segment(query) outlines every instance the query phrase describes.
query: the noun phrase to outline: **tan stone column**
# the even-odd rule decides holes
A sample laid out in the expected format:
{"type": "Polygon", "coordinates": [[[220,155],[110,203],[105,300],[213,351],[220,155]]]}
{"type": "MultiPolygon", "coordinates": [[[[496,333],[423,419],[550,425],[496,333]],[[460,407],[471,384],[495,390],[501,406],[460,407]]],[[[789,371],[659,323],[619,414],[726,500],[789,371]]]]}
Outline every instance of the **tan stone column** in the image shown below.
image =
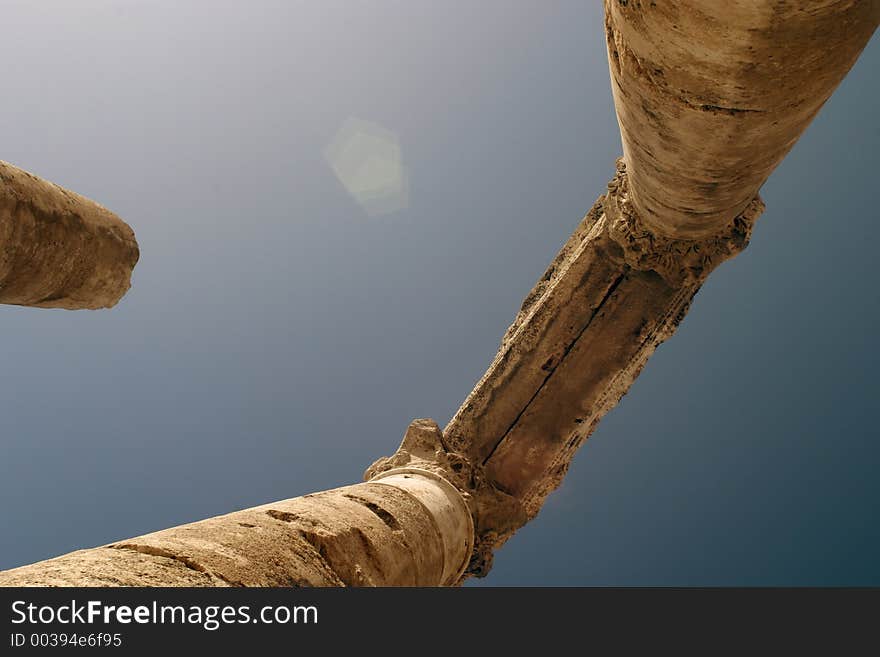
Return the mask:
{"type": "Polygon", "coordinates": [[[138,247],[132,229],[109,210],[90,200],[6,163],[0,160],[0,303],[50,308],[83,309],[107,308],[114,306],[130,287],[130,276],[139,256],[138,247]]]}
{"type": "Polygon", "coordinates": [[[633,204],[645,225],[657,234],[678,238],[704,238],[724,229],[754,198],[762,184],[795,143],[857,59],[880,20],[880,0],[804,0],[796,3],[765,0],[679,0],[663,2],[605,0],[606,30],[613,96],[620,126],[633,204]]]}
{"type": "Polygon", "coordinates": [[[383,473],[373,481],[261,506],[67,555],[0,573],[0,586],[434,586],[456,584],[467,566],[473,546],[473,526],[469,509],[457,489],[435,472],[412,467],[383,473]]]}

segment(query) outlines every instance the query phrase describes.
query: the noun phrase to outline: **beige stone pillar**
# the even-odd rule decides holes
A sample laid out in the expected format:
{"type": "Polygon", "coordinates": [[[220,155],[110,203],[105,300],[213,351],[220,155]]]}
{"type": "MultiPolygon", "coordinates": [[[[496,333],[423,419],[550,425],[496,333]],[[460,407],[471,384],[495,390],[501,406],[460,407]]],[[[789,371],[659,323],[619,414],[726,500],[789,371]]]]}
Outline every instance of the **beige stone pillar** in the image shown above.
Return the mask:
{"type": "Polygon", "coordinates": [[[473,523],[466,503],[454,486],[437,473],[413,467],[385,472],[372,481],[253,508],[63,556],[0,573],[0,586],[438,586],[458,583],[473,549],[473,523]]]}
{"type": "Polygon", "coordinates": [[[50,308],[91,309],[113,307],[129,288],[131,273],[140,255],[132,229],[110,211],[94,202],[4,162],[0,161],[0,303],[50,308]]]}
{"type": "Polygon", "coordinates": [[[857,59],[880,20],[880,0],[805,0],[793,3],[773,0],[680,0],[660,2],[629,0],[605,0],[606,30],[613,97],[620,126],[633,204],[645,225],[657,234],[678,238],[704,238],[724,229],[753,200],[762,184],[795,143],[857,59]]]}

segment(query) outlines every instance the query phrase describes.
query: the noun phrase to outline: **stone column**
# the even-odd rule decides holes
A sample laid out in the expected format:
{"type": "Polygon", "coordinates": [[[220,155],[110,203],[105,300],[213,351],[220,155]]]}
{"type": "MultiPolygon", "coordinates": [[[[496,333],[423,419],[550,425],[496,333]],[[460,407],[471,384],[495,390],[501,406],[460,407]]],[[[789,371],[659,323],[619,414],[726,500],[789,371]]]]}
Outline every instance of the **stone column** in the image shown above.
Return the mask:
{"type": "Polygon", "coordinates": [[[857,59],[880,20],[880,0],[807,0],[796,2],[749,0],[651,2],[632,0],[605,0],[606,32],[613,95],[621,132],[633,205],[645,226],[657,234],[680,239],[701,239],[723,230],[754,199],[763,183],[795,143],[857,59]]]}
{"type": "Polygon", "coordinates": [[[132,271],[140,255],[132,229],[112,212],[92,201],[4,162],[0,161],[0,303],[50,308],[83,309],[110,308],[129,290],[132,271]]]}
{"type": "Polygon", "coordinates": [[[281,501],[85,550],[0,573],[0,586],[437,586],[459,583],[473,550],[473,522],[465,499],[447,479],[428,463],[428,468],[402,467],[379,473],[369,482],[281,501]]]}

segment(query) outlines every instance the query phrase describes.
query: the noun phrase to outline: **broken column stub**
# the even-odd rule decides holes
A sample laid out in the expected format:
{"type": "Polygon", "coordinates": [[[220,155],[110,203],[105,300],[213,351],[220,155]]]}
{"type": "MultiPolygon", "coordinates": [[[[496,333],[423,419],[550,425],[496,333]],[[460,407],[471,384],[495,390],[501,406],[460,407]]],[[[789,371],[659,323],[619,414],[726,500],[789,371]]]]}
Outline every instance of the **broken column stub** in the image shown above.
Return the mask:
{"type": "Polygon", "coordinates": [[[80,309],[108,308],[114,306],[129,289],[132,271],[140,256],[133,230],[115,214],[93,201],[4,162],[0,161],[0,303],[49,308],[80,309]]]}

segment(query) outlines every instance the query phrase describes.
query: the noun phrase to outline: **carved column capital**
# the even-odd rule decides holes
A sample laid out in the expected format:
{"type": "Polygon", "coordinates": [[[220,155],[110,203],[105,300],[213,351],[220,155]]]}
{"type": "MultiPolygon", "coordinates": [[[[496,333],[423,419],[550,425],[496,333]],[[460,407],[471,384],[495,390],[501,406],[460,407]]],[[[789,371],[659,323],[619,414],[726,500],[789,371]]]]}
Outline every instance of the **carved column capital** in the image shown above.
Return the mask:
{"type": "Polygon", "coordinates": [[[474,526],[473,553],[464,574],[480,577],[486,575],[491,568],[493,551],[499,543],[499,539],[505,538],[527,521],[527,514],[518,500],[494,487],[485,476],[482,465],[471,462],[466,456],[448,449],[439,426],[432,419],[416,419],[411,422],[399,448],[392,456],[380,458],[367,469],[364,475],[364,481],[376,481],[391,471],[415,468],[432,472],[452,484],[460,493],[472,515],[474,526]]]}
{"type": "Polygon", "coordinates": [[[617,162],[616,176],[608,183],[608,191],[604,198],[604,209],[608,234],[622,250],[622,260],[630,267],[643,271],[654,270],[672,287],[699,284],[722,262],[735,256],[747,246],[756,220],[763,213],[765,206],[760,197],[756,196],[741,213],[734,218],[722,231],[708,238],[693,240],[669,238],[651,229],[639,216],[630,200],[627,174],[625,163],[621,157],[617,162]]]}

